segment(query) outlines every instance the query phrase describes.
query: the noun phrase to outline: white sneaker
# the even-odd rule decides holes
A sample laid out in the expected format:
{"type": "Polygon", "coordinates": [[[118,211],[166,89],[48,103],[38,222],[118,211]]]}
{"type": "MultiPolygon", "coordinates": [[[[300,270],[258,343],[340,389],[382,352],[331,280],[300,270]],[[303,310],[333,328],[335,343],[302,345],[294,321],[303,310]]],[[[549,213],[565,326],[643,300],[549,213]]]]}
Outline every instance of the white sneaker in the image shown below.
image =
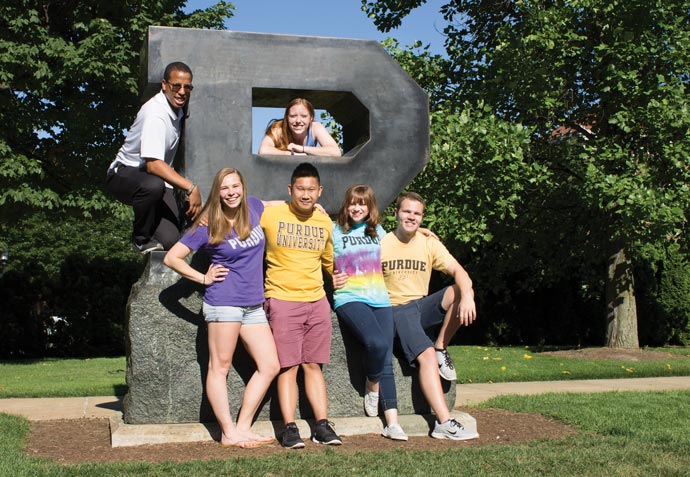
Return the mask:
{"type": "Polygon", "coordinates": [[[436,349],[436,354],[437,360],[439,364],[439,373],[444,379],[449,381],[453,381],[457,380],[457,376],[454,364],[449,354],[446,349],[441,349],[443,350],[436,349]]]}
{"type": "Polygon", "coordinates": [[[475,439],[479,437],[478,433],[474,431],[470,431],[465,428],[453,418],[451,418],[442,424],[435,420],[435,427],[431,434],[431,437],[439,439],[466,440],[475,439]]]}
{"type": "Polygon", "coordinates": [[[399,424],[393,424],[387,426],[383,428],[382,436],[394,440],[405,441],[409,440],[407,435],[399,424]]]}
{"type": "Polygon", "coordinates": [[[364,406],[365,414],[370,417],[374,417],[378,416],[379,394],[378,392],[373,392],[369,391],[365,388],[364,402],[364,406]]]}

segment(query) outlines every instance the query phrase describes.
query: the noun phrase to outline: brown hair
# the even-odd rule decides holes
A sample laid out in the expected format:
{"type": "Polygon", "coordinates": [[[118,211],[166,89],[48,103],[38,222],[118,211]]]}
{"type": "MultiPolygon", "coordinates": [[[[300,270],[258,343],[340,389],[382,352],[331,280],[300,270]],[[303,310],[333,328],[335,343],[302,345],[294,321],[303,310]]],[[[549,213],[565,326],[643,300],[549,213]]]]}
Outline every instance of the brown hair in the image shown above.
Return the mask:
{"type": "MultiPolygon", "coordinates": [[[[223,168],[215,175],[206,203],[198,217],[205,217],[208,225],[209,237],[209,243],[214,245],[222,242],[234,230],[240,240],[246,240],[249,236],[251,232],[251,227],[247,202],[247,191],[245,182],[243,176],[237,169],[231,168],[223,168]],[[225,207],[220,196],[220,190],[223,180],[229,175],[234,173],[238,175],[243,189],[243,197],[233,226],[231,226],[225,213],[225,207]]],[[[194,227],[198,227],[199,218],[194,222],[194,227]]]]}
{"type": "Polygon", "coordinates": [[[274,121],[267,127],[265,134],[271,137],[277,149],[285,151],[290,143],[297,143],[288,125],[288,121],[287,121],[290,109],[294,106],[300,104],[304,106],[309,112],[313,121],[315,113],[313,105],[306,99],[302,98],[295,98],[289,102],[285,110],[283,119],[274,121]]]}
{"type": "Polygon", "coordinates": [[[421,203],[423,207],[423,211],[425,210],[426,206],[425,200],[422,197],[422,196],[415,192],[410,191],[408,192],[404,192],[399,195],[396,202],[396,210],[399,210],[403,201],[406,200],[416,201],[421,203]]]}
{"type": "Polygon", "coordinates": [[[358,184],[350,187],[346,192],[344,200],[338,213],[336,223],[343,228],[344,233],[348,233],[353,224],[349,220],[348,207],[353,204],[367,205],[369,213],[365,220],[366,226],[365,235],[376,238],[377,236],[376,228],[379,222],[379,213],[375,196],[373,189],[366,185],[358,184]]]}

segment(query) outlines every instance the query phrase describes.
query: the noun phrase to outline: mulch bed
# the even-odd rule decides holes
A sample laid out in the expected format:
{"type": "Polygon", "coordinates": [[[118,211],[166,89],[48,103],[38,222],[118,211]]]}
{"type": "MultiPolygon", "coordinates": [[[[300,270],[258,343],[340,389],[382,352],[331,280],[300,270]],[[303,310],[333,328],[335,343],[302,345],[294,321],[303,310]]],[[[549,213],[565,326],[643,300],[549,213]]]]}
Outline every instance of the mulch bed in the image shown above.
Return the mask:
{"type": "Polygon", "coordinates": [[[285,450],[277,443],[253,449],[225,448],[214,442],[153,445],[114,448],[110,447],[110,433],[107,419],[90,419],[39,421],[31,421],[31,434],[26,451],[28,455],[47,458],[63,464],[113,462],[147,462],[154,463],[168,461],[181,462],[185,461],[235,458],[241,456],[268,456],[283,452],[323,452],[327,447],[337,452],[344,453],[387,451],[398,449],[409,451],[429,451],[482,446],[512,444],[537,439],[557,439],[578,433],[576,429],[539,415],[518,413],[497,409],[471,409],[470,413],[477,421],[479,439],[468,441],[439,440],[428,437],[412,437],[406,442],[396,442],[374,434],[344,437],[342,446],[322,446],[306,440],[306,448],[299,450],[285,450]]]}

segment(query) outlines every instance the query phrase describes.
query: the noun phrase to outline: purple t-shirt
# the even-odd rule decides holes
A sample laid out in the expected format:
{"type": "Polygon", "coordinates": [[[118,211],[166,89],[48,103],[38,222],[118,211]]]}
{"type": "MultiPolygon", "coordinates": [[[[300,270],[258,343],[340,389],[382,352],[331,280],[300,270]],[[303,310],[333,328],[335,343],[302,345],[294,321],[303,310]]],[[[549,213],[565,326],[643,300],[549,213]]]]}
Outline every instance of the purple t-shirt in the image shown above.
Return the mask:
{"type": "Polygon", "coordinates": [[[260,218],[264,208],[261,200],[249,196],[248,201],[249,215],[252,231],[248,238],[243,241],[239,240],[233,229],[232,235],[219,244],[213,245],[208,243],[209,236],[207,227],[201,225],[185,234],[179,241],[194,251],[202,249],[208,253],[212,264],[220,264],[230,269],[224,281],[212,283],[206,287],[204,301],[210,305],[217,306],[252,306],[264,303],[263,273],[263,261],[265,245],[265,237],[260,224],[260,218]]]}

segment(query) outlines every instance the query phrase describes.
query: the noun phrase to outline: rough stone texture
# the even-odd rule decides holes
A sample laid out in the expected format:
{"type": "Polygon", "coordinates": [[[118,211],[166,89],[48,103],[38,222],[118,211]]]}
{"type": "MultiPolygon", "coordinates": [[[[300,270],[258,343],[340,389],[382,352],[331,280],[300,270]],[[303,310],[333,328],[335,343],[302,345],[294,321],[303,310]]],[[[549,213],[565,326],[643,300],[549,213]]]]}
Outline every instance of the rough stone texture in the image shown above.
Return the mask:
{"type": "Polygon", "coordinates": [[[265,199],[280,199],[286,197],[290,174],[298,163],[308,160],[318,167],[325,190],[319,202],[330,212],[337,211],[347,186],[357,183],[366,183],[374,188],[381,209],[387,206],[429,160],[429,124],[428,99],[425,93],[376,41],[158,27],[149,27],[147,55],[144,59],[146,98],[158,91],[164,67],[171,61],[183,61],[193,69],[195,89],[191,97],[184,143],[176,160],[184,160],[185,174],[199,185],[203,198],[208,192],[215,173],[222,167],[237,167],[245,176],[250,194],[265,199]],[[310,99],[316,108],[327,110],[343,127],[345,153],[342,158],[307,156],[261,156],[252,154],[252,106],[282,108],[296,95],[310,99]],[[299,57],[299,61],[284,60],[299,57]]]}
{"type": "MultiPolygon", "coordinates": [[[[206,329],[201,312],[202,300],[201,287],[181,278],[162,263],[164,252],[154,252],[141,279],[133,286],[128,305],[127,354],[127,375],[128,393],[124,399],[124,421],[129,424],[204,422],[214,421],[214,417],[203,392],[208,358],[206,329]]],[[[329,415],[336,417],[364,416],[362,400],[364,384],[361,347],[346,330],[341,330],[336,317],[332,312],[334,329],[330,364],[323,367],[329,396],[329,415]]],[[[427,414],[429,410],[419,389],[414,371],[394,360],[394,368],[398,391],[400,414],[427,414]]],[[[240,345],[228,381],[228,388],[232,413],[236,415],[245,384],[255,369],[252,361],[240,345]]],[[[281,420],[275,388],[272,387],[257,417],[261,419],[281,420]]],[[[299,400],[298,418],[309,419],[312,415],[306,397],[301,393],[299,400]]],[[[455,383],[443,381],[448,405],[452,409],[455,399],[455,383]]],[[[200,253],[192,258],[192,266],[202,269],[208,265],[200,253]]]]}

